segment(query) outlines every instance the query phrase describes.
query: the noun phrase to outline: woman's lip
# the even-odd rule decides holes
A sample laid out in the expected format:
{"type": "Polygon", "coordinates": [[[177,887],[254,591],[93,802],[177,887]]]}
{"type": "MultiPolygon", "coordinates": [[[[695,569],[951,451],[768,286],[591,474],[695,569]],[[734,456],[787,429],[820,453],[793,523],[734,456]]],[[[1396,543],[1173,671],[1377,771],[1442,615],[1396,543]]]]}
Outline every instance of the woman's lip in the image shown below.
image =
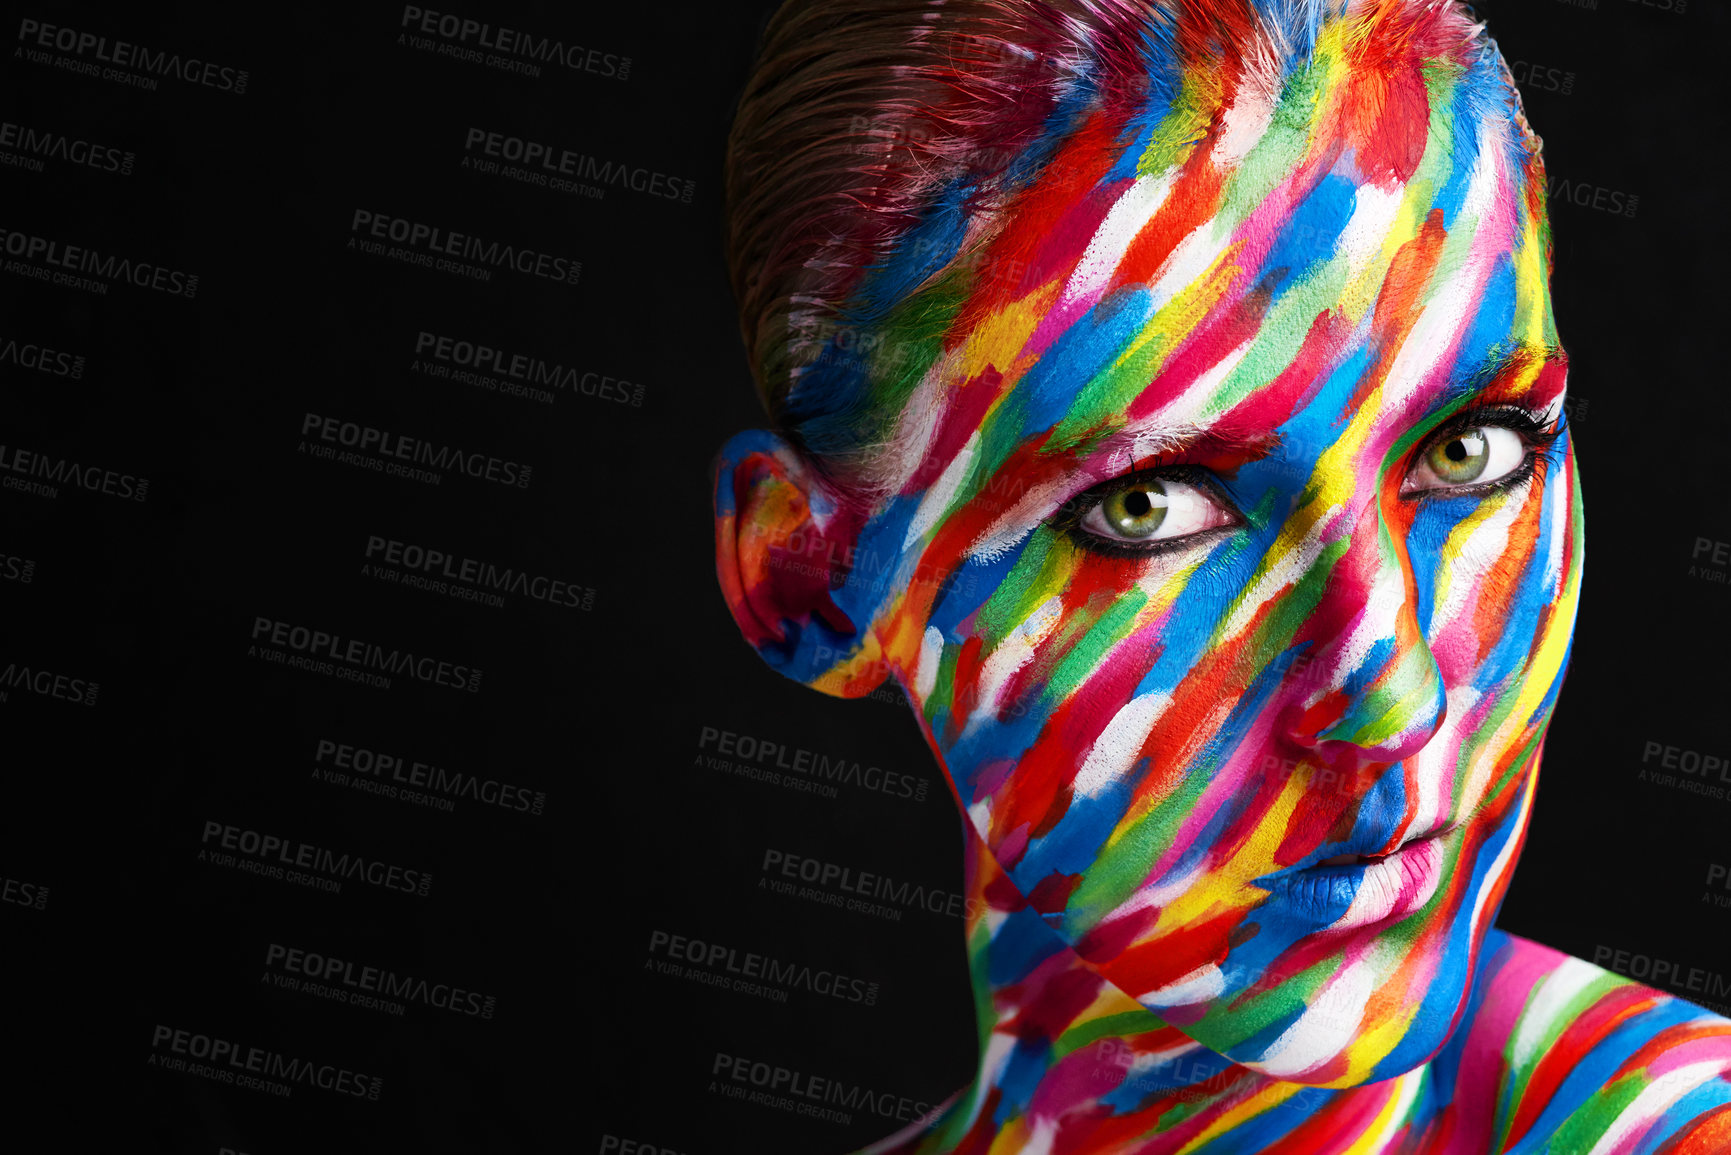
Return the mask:
{"type": "Polygon", "coordinates": [[[1359,929],[1412,913],[1430,901],[1440,883],[1444,861],[1444,837],[1453,831],[1451,827],[1407,841],[1385,856],[1339,855],[1291,873],[1275,890],[1288,912],[1304,921],[1322,923],[1327,930],[1359,929]]]}
{"type": "Polygon", "coordinates": [[[1378,861],[1385,856],[1371,856],[1351,854],[1343,854],[1324,860],[1314,865],[1321,866],[1331,866],[1354,865],[1378,861]]]}
{"type": "Polygon", "coordinates": [[[1407,839],[1393,850],[1378,854],[1365,854],[1351,853],[1338,855],[1320,861],[1307,868],[1365,865],[1384,861],[1421,842],[1442,837],[1454,830],[1452,826],[1434,829],[1407,839]]]}

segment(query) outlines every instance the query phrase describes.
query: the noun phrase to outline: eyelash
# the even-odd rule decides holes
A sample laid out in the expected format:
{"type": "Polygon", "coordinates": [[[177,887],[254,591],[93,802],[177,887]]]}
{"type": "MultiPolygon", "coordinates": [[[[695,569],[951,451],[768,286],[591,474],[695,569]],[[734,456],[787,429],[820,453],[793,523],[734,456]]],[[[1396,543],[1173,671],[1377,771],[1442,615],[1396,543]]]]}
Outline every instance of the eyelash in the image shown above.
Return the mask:
{"type": "MultiPolygon", "coordinates": [[[[1186,551],[1242,525],[1244,516],[1211,471],[1201,466],[1166,462],[1158,456],[1150,463],[1068,500],[1049,524],[1093,552],[1124,557],[1145,558],[1186,551]],[[1113,494],[1146,479],[1182,481],[1210,492],[1238,517],[1237,524],[1186,536],[1139,545],[1110,541],[1080,527],[1088,512],[1113,494]]],[[[1511,491],[1544,477],[1551,463],[1550,447],[1568,430],[1566,414],[1550,429],[1544,416],[1512,404],[1475,405],[1458,413],[1419,442],[1407,461],[1401,475],[1411,470],[1419,457],[1439,442],[1466,429],[1489,426],[1506,428],[1520,435],[1529,447],[1521,466],[1506,475],[1488,483],[1411,494],[1402,500],[1423,501],[1487,495],[1500,491],[1511,491]]]]}
{"type": "Polygon", "coordinates": [[[1482,427],[1499,427],[1518,433],[1527,444],[1528,450],[1521,465],[1508,474],[1487,483],[1427,491],[1403,496],[1403,500],[1418,502],[1482,496],[1521,488],[1536,479],[1542,482],[1551,463],[1549,449],[1567,430],[1566,415],[1560,416],[1554,428],[1548,428],[1544,416],[1518,406],[1505,404],[1480,404],[1461,411],[1419,442],[1407,461],[1402,476],[1411,470],[1418,460],[1434,446],[1467,429],[1482,427]]]}
{"type": "Polygon", "coordinates": [[[1050,524],[1093,552],[1129,558],[1145,558],[1188,551],[1203,542],[1240,527],[1244,520],[1237,503],[1223,489],[1217,477],[1205,467],[1180,463],[1167,464],[1157,456],[1152,462],[1073,498],[1062,507],[1050,524]],[[1081,523],[1090,511],[1113,494],[1148,479],[1181,481],[1208,492],[1238,519],[1234,525],[1218,527],[1182,537],[1165,539],[1139,545],[1102,538],[1082,528],[1081,523]]]}

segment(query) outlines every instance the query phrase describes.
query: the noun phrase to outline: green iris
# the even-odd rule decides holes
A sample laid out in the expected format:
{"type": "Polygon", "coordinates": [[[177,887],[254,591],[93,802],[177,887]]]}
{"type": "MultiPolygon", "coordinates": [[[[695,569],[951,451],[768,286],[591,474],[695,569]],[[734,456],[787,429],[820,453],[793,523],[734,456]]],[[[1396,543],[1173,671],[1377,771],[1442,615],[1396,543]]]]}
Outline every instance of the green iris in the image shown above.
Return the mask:
{"type": "Polygon", "coordinates": [[[1166,516],[1168,505],[1168,496],[1160,480],[1149,480],[1109,495],[1102,502],[1102,512],[1107,523],[1117,532],[1126,538],[1140,539],[1149,537],[1159,528],[1166,516]]]}
{"type": "Polygon", "coordinates": [[[1427,456],[1428,463],[1437,477],[1446,482],[1456,484],[1471,482],[1483,473],[1489,460],[1489,446],[1482,430],[1470,429],[1436,445],[1427,456]]]}

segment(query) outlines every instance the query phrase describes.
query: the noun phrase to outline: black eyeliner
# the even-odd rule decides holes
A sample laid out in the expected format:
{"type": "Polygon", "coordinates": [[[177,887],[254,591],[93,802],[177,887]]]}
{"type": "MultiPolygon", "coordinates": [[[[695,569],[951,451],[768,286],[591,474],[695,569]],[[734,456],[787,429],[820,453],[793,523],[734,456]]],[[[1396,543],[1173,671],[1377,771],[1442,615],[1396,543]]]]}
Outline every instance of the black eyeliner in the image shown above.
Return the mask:
{"type": "Polygon", "coordinates": [[[1406,466],[1403,476],[1432,448],[1447,438],[1470,429],[1491,427],[1507,429],[1520,435],[1527,444],[1527,450],[1520,465],[1503,476],[1482,484],[1423,490],[1400,495],[1403,500],[1416,501],[1488,496],[1498,492],[1513,492],[1536,477],[1542,479],[1551,464],[1550,448],[1568,428],[1566,407],[1560,409],[1553,428],[1546,417],[1522,406],[1494,402],[1475,404],[1454,414],[1419,442],[1406,466]]]}
{"type": "Polygon", "coordinates": [[[1226,493],[1211,470],[1194,464],[1174,463],[1142,467],[1098,485],[1067,501],[1047,523],[1068,536],[1083,549],[1112,556],[1144,558],[1187,551],[1222,532],[1242,528],[1246,520],[1237,503],[1226,493]],[[1236,519],[1232,525],[1218,526],[1177,537],[1158,540],[1140,545],[1105,538],[1083,527],[1081,523],[1092,510],[1112,495],[1151,480],[1183,482],[1204,490],[1236,519]]]}

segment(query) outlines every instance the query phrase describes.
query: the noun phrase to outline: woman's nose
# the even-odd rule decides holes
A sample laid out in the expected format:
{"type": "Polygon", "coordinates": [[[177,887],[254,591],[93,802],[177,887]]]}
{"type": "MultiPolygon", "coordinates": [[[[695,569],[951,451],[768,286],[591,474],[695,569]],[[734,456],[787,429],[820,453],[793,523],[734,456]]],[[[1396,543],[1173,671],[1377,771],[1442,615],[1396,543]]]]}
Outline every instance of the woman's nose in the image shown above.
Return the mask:
{"type": "Polygon", "coordinates": [[[1317,605],[1295,639],[1315,658],[1309,665],[1315,672],[1299,695],[1287,727],[1290,738],[1310,749],[1353,747],[1368,761],[1391,762],[1409,758],[1423,748],[1439,730],[1446,715],[1446,691],[1440,669],[1420,626],[1415,583],[1405,543],[1393,534],[1378,504],[1372,501],[1361,511],[1346,548],[1321,579],[1322,589],[1317,605]]]}

